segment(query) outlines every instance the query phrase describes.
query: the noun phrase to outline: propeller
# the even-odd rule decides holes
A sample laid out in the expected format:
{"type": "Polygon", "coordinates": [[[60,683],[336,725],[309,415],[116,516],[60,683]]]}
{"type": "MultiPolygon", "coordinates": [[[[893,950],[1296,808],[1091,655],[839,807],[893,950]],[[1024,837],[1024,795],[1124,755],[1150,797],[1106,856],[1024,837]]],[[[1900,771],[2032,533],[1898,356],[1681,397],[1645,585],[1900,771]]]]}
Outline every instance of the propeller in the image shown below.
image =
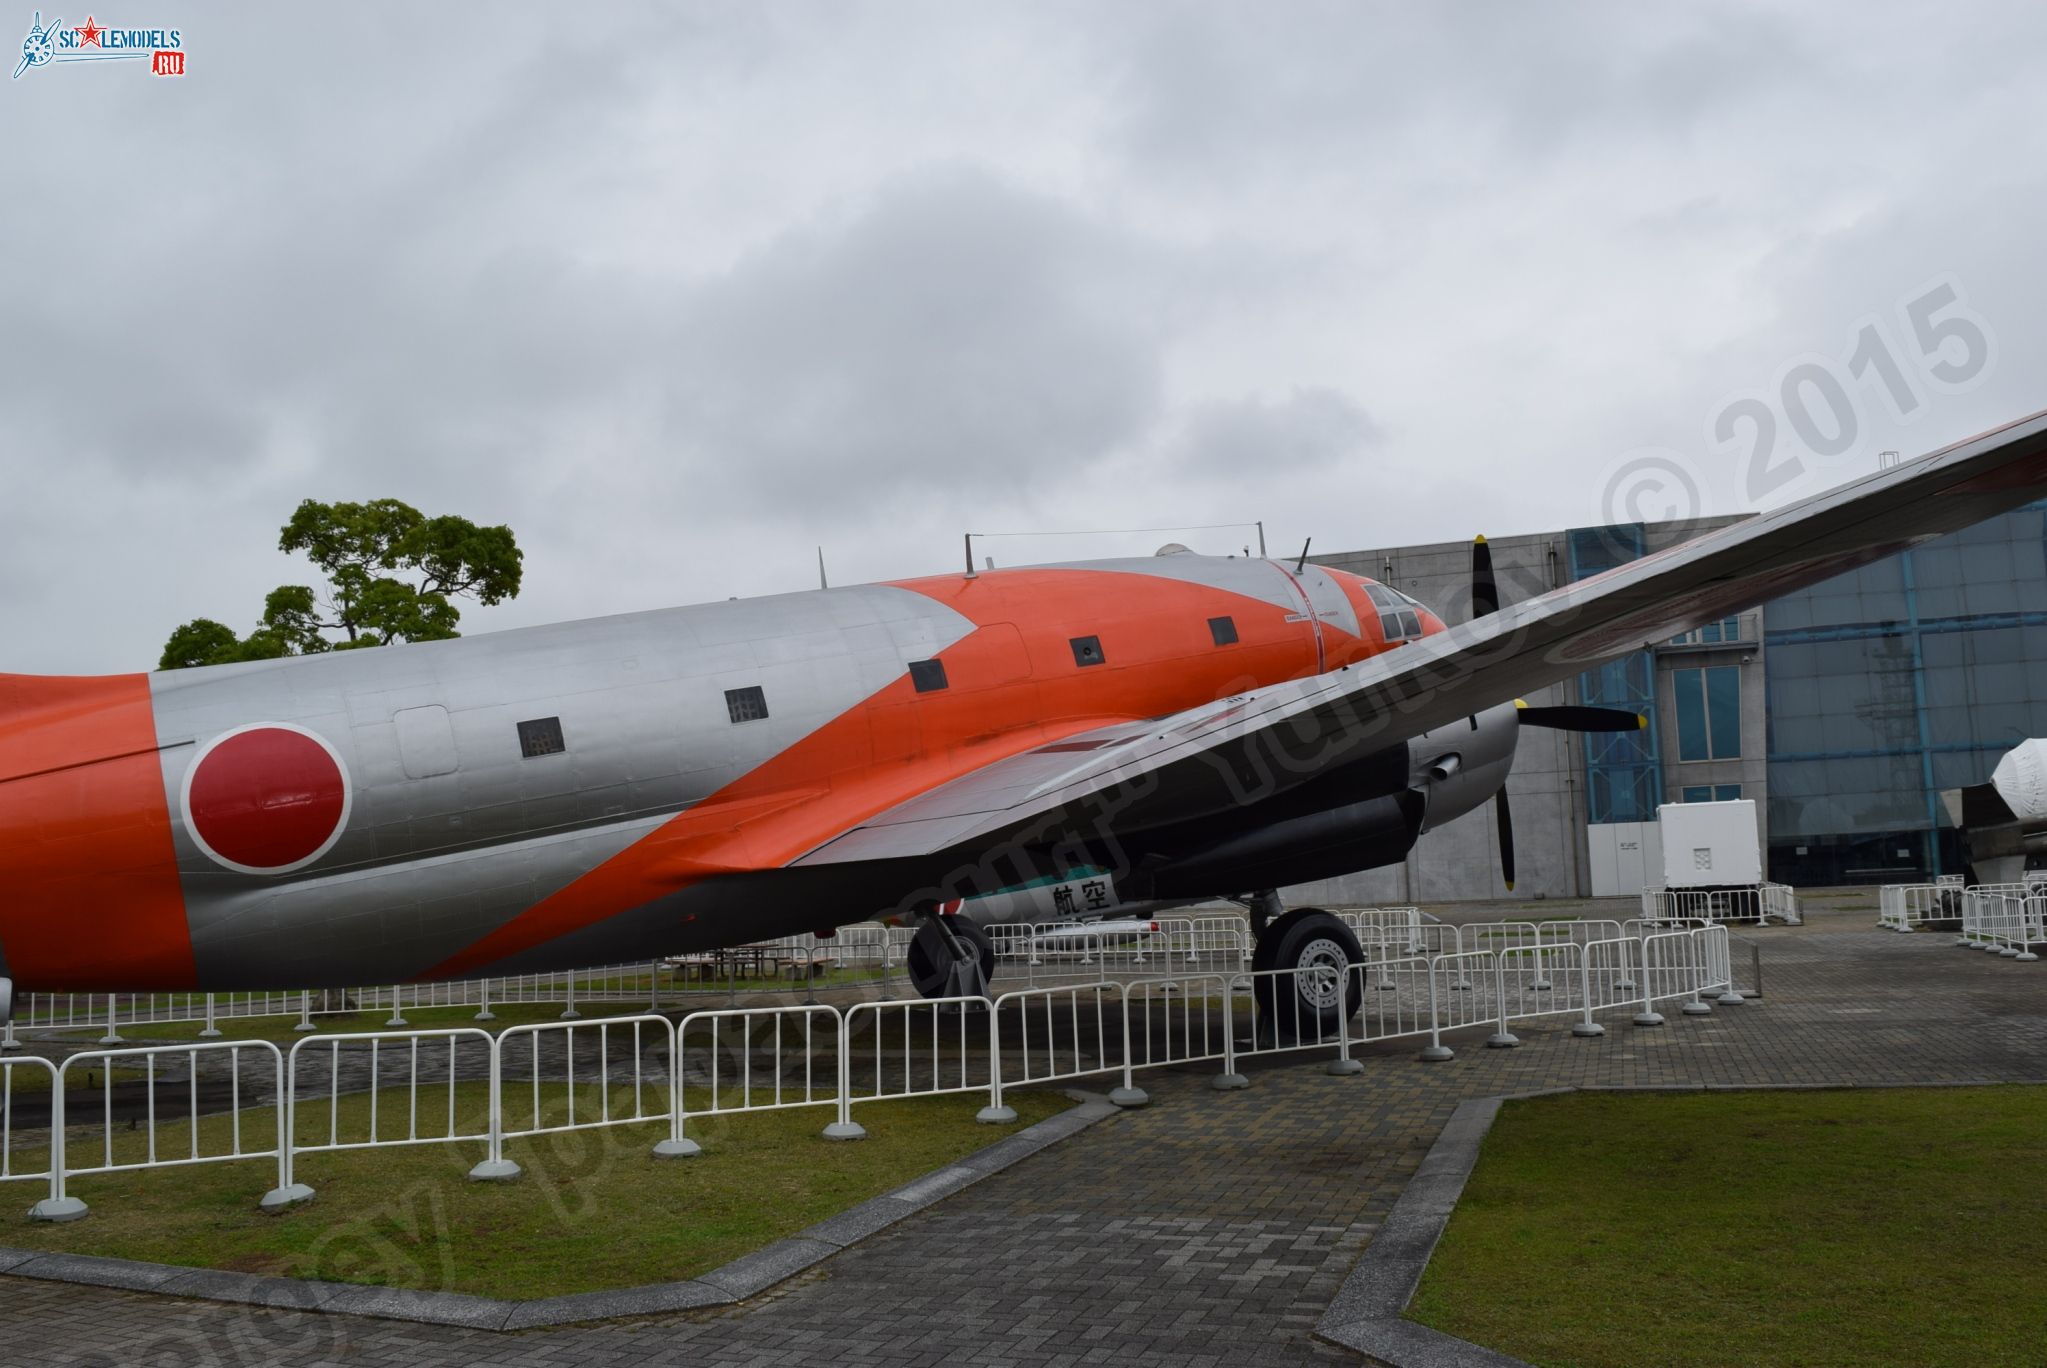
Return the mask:
{"type": "Polygon", "coordinates": [[[1490,548],[1483,535],[1478,535],[1473,542],[1471,560],[1471,578],[1472,618],[1477,619],[1497,612],[1500,604],[1497,580],[1494,572],[1490,548]]]}
{"type": "MultiPolygon", "coordinates": [[[[1471,590],[1472,616],[1474,620],[1497,612],[1500,605],[1498,584],[1493,565],[1491,551],[1483,534],[1475,537],[1471,552],[1471,590]]],[[[1493,795],[1499,846],[1499,862],[1505,887],[1510,892],[1514,889],[1516,872],[1509,798],[1503,785],[1493,795]]],[[[1528,708],[1519,704],[1519,716],[1526,723],[1528,708]]]]}
{"type": "Polygon", "coordinates": [[[1501,872],[1506,889],[1510,892],[1515,888],[1515,865],[1510,805],[1504,785],[1495,792],[1495,812],[1498,837],[1501,872]]]}

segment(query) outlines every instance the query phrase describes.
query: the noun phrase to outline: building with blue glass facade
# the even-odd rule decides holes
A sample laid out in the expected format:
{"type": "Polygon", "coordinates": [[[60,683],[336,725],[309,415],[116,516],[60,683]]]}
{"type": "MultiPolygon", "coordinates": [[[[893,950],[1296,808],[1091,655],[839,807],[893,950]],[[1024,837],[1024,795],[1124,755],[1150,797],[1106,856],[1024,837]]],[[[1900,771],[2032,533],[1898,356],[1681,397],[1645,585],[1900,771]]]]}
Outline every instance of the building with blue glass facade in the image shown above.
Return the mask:
{"type": "MultiPolygon", "coordinates": [[[[2047,502],[2042,502],[1589,671],[1530,702],[1579,702],[1636,710],[1652,720],[1642,733],[1587,736],[1525,731],[1509,791],[1515,814],[1520,894],[1582,897],[1596,892],[1594,828],[1651,822],[1663,802],[1755,799],[1771,878],[1801,886],[1889,881],[1963,872],[1958,836],[1946,826],[1938,791],[1985,781],[2003,753],[2028,736],[2047,735],[2047,502]]],[[[1342,903],[1501,897],[1490,811],[1484,808],[1424,837],[1405,865],[1294,891],[1294,896],[1342,903]]],[[[1596,527],[1490,540],[1504,602],[1534,596],[1733,520],[1596,527]]],[[[1469,616],[1469,544],[1460,542],[1335,554],[1316,560],[1393,584],[1456,622],[1469,616]]]]}
{"type": "Polygon", "coordinates": [[[2021,740],[2047,732],[2047,504],[2042,502],[1771,603],[1764,611],[1770,858],[1773,874],[1785,882],[1812,884],[1884,880],[1963,871],[1958,835],[1944,823],[1938,791],[1986,781],[2002,755],[2021,740]]]}

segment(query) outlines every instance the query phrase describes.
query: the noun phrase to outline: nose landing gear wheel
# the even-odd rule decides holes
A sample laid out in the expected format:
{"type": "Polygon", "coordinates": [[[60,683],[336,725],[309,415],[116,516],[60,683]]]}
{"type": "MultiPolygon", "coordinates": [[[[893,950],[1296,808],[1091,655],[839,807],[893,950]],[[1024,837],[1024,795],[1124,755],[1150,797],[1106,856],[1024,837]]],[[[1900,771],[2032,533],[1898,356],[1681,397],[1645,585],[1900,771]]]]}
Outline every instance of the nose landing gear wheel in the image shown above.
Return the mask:
{"type": "Polygon", "coordinates": [[[926,999],[985,995],[995,969],[995,949],[984,931],[976,923],[956,915],[927,918],[912,940],[906,957],[909,976],[918,993],[926,999]]]}
{"type": "Polygon", "coordinates": [[[1333,915],[1320,909],[1305,908],[1292,911],[1269,925],[1257,942],[1253,970],[1299,970],[1291,977],[1254,977],[1254,994],[1260,1019],[1281,1040],[1334,1040],[1343,1014],[1355,1015],[1361,1006],[1365,960],[1361,947],[1349,928],[1333,915]]]}

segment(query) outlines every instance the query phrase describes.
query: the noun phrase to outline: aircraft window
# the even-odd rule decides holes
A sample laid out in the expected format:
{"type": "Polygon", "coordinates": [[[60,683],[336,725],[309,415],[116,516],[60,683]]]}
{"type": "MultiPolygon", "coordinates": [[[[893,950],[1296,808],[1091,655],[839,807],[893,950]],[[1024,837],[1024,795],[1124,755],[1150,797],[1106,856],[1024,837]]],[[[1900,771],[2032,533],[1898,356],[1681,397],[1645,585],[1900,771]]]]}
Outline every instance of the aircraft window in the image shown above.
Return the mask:
{"type": "Polygon", "coordinates": [[[1421,636],[1421,625],[1417,612],[1404,608],[1397,611],[1389,611],[1381,614],[1382,633],[1387,641],[1399,641],[1421,636]]]}
{"type": "Polygon", "coordinates": [[[518,722],[517,727],[522,757],[527,758],[563,753],[566,748],[562,727],[558,716],[518,722]]]}
{"type": "Polygon", "coordinates": [[[1104,663],[1105,658],[1098,636],[1092,636],[1069,639],[1077,666],[1087,666],[1104,663]]]}
{"type": "Polygon", "coordinates": [[[1236,643],[1239,639],[1232,616],[1222,616],[1209,619],[1208,623],[1214,645],[1221,646],[1236,643]]]}
{"type": "Polygon", "coordinates": [[[758,685],[724,691],[730,720],[734,724],[766,719],[769,715],[762,688],[758,685]]]}
{"type": "Polygon", "coordinates": [[[909,671],[916,693],[944,690],[948,687],[948,680],[943,662],[936,659],[910,661],[909,671]]]}

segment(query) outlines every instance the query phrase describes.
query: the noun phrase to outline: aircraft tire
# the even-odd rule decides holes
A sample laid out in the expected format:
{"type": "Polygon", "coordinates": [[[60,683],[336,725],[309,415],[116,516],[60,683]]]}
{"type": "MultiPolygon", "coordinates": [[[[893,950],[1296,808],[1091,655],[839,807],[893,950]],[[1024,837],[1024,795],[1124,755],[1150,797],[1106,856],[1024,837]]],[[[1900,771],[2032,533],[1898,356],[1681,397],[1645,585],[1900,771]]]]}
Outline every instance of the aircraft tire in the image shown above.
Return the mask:
{"type": "MultiPolygon", "coordinates": [[[[931,953],[924,935],[920,934],[911,940],[906,957],[906,965],[910,980],[921,996],[931,998],[943,996],[947,980],[947,965],[931,953]]],[[[971,920],[948,913],[941,918],[955,938],[976,952],[980,960],[983,980],[992,984],[995,968],[995,950],[984,930],[971,920]]]]}
{"type": "MultiPolygon", "coordinates": [[[[1321,909],[1301,908],[1271,923],[1254,952],[1254,970],[1331,969],[1345,968],[1349,973],[1346,1007],[1355,1016],[1362,1004],[1362,973],[1355,969],[1366,962],[1361,947],[1350,929],[1335,916],[1321,909]]],[[[1334,975],[1316,976],[1304,974],[1293,977],[1254,977],[1254,993],[1261,1023],[1268,1023],[1279,1040],[1334,1040],[1339,1024],[1339,996],[1334,975]]]]}

